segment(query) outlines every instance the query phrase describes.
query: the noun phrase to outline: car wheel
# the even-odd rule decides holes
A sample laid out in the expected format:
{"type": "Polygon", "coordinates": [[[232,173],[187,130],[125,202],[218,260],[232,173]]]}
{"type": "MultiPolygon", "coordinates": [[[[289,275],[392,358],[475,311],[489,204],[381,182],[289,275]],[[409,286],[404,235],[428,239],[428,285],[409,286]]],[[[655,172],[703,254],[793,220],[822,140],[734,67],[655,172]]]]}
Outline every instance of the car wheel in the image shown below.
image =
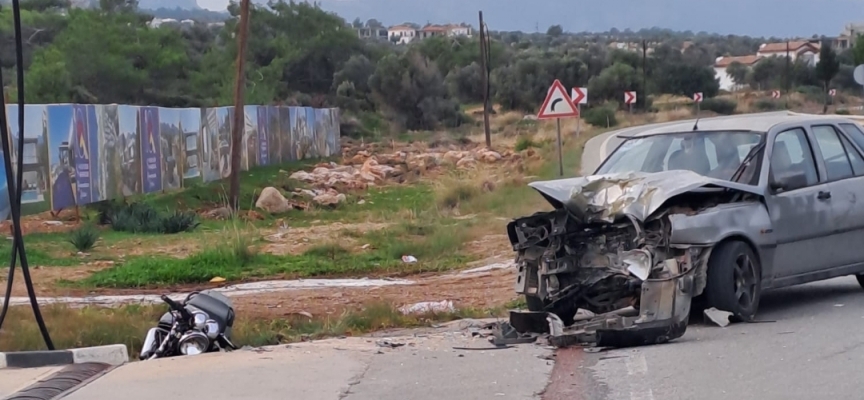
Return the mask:
{"type": "Polygon", "coordinates": [[[731,312],[736,318],[745,321],[752,321],[757,311],[761,292],[761,268],[758,258],[748,244],[738,241],[723,242],[715,248],[708,263],[707,280],[705,291],[705,298],[707,308],[714,307],[719,310],[731,312]]]}
{"type": "Polygon", "coordinates": [[[855,276],[859,284],[863,289],[864,287],[864,274],[859,274],[855,276]]]}

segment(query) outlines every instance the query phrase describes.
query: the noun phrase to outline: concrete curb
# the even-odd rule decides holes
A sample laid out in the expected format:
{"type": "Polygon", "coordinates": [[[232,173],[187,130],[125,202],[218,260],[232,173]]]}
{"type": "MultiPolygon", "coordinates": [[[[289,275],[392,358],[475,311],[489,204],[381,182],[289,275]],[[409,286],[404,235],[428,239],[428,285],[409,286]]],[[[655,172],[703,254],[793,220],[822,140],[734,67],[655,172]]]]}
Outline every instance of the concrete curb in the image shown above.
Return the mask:
{"type": "Polygon", "coordinates": [[[120,344],[64,350],[44,351],[0,352],[0,369],[7,368],[30,368],[60,365],[76,364],[96,362],[116,366],[129,362],[127,346],[120,344]]]}

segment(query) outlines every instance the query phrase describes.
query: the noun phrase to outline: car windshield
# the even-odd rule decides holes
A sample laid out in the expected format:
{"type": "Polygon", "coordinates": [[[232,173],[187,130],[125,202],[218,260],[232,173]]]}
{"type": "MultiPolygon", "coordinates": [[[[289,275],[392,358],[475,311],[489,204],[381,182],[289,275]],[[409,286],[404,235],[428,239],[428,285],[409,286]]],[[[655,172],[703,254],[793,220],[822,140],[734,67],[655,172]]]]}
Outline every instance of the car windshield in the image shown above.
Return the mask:
{"type": "MultiPolygon", "coordinates": [[[[597,172],[599,174],[634,172],[658,172],[672,170],[688,170],[704,176],[726,180],[731,180],[750,151],[761,142],[764,133],[748,131],[702,131],[655,135],[629,139],[613,152],[597,172]]],[[[743,183],[753,184],[754,173],[761,156],[761,149],[736,180],[743,183]]]]}

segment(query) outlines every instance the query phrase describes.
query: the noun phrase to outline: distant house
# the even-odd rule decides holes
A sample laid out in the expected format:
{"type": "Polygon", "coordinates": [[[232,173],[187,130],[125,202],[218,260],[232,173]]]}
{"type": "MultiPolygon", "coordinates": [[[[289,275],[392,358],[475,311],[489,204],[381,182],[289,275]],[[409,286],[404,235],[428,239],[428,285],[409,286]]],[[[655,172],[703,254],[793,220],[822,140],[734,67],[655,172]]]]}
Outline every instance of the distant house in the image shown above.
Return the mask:
{"type": "Polygon", "coordinates": [[[814,67],[819,60],[819,53],[821,45],[818,41],[814,42],[806,41],[789,41],[791,42],[767,43],[761,45],[756,55],[760,57],[782,57],[787,55],[787,50],[790,58],[793,62],[797,60],[802,60],[814,67]]]}
{"type": "Polygon", "coordinates": [[[388,28],[388,39],[399,44],[405,44],[409,43],[418,37],[418,30],[408,25],[399,25],[388,28]]]}
{"type": "Polygon", "coordinates": [[[425,39],[436,36],[449,36],[449,31],[447,26],[437,25],[428,24],[419,30],[419,36],[421,39],[425,39]]]}
{"type": "Polygon", "coordinates": [[[736,84],[732,78],[728,73],[727,69],[732,63],[737,62],[751,69],[762,57],[758,55],[747,55],[749,56],[726,57],[718,57],[715,61],[714,67],[715,75],[719,80],[720,90],[733,91],[740,89],[741,85],[736,84]]]}
{"type": "Polygon", "coordinates": [[[864,24],[860,23],[849,23],[844,28],[838,37],[832,38],[832,47],[838,51],[841,51],[849,49],[853,47],[858,36],[864,34],[864,24]]]}
{"type": "Polygon", "coordinates": [[[385,40],[389,39],[389,33],[388,29],[384,28],[373,28],[366,27],[362,28],[357,28],[358,38],[365,39],[385,40]]]}
{"type": "MultiPolygon", "coordinates": [[[[621,42],[613,41],[608,44],[608,48],[614,49],[642,53],[643,49],[643,44],[640,42],[621,42]]],[[[646,54],[652,54],[655,50],[659,43],[654,42],[646,43],[646,48],[645,50],[646,54]]]]}
{"type": "Polygon", "coordinates": [[[448,36],[460,36],[471,37],[473,34],[473,29],[470,25],[464,24],[451,24],[446,26],[448,36]]]}

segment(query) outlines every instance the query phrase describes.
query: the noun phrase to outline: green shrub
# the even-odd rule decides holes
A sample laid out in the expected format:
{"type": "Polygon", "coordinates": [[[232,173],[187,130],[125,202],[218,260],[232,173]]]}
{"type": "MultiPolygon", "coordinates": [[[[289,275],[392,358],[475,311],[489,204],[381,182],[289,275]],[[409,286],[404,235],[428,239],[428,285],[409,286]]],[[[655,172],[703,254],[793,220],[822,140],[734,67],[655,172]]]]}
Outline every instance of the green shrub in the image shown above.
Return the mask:
{"type": "Polygon", "coordinates": [[[134,233],[156,233],[173,234],[183,232],[190,232],[196,229],[200,224],[198,217],[194,212],[175,211],[169,215],[162,215],[149,204],[141,203],[132,203],[116,206],[106,206],[100,213],[99,220],[108,222],[114,231],[134,233]]]}
{"type": "Polygon", "coordinates": [[[840,115],[851,115],[850,111],[847,109],[840,109],[835,111],[835,114],[840,115]]]}
{"type": "Polygon", "coordinates": [[[617,120],[615,114],[615,109],[607,106],[598,107],[592,108],[583,112],[582,117],[586,123],[598,127],[613,127],[617,125],[617,120]]]}
{"type": "Polygon", "coordinates": [[[760,111],[773,111],[781,109],[781,104],[775,100],[769,99],[760,99],[755,102],[754,105],[755,108],[760,111]]]}
{"type": "Polygon", "coordinates": [[[92,225],[86,224],[71,232],[67,241],[70,243],[80,252],[86,252],[94,248],[99,238],[99,230],[92,225]]]}
{"type": "Polygon", "coordinates": [[[197,214],[191,211],[175,211],[174,213],[162,219],[162,223],[163,233],[170,234],[193,231],[200,225],[197,214]]]}
{"type": "Polygon", "coordinates": [[[702,110],[712,111],[718,114],[726,115],[730,115],[735,113],[737,106],[737,102],[730,100],[718,98],[711,98],[703,100],[700,106],[702,110]]]}
{"type": "Polygon", "coordinates": [[[515,151],[519,152],[527,149],[532,147],[536,148],[541,146],[537,142],[533,141],[532,137],[526,136],[522,136],[518,138],[518,139],[515,145],[515,151]]]}

